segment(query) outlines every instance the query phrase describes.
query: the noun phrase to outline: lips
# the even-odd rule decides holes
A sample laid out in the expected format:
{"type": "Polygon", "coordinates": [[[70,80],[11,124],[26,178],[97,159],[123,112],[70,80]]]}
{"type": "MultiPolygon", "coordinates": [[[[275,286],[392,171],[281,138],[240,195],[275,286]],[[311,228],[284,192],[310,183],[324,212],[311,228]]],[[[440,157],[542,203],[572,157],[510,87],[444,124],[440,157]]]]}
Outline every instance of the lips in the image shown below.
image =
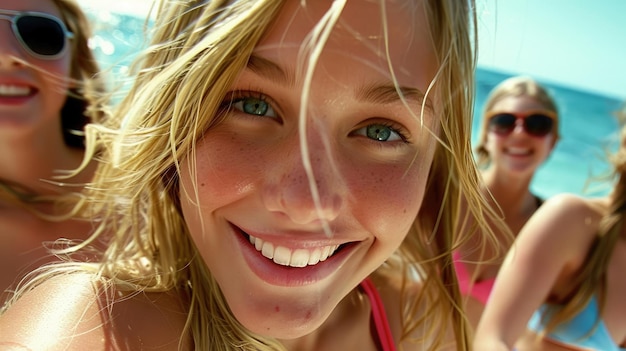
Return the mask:
{"type": "Polygon", "coordinates": [[[251,235],[231,224],[236,241],[239,245],[244,259],[251,271],[268,284],[280,286],[300,286],[312,284],[323,279],[337,271],[351,255],[355,252],[359,242],[350,242],[329,245],[313,239],[303,239],[287,244],[284,238],[277,239],[273,242],[251,235]]]}

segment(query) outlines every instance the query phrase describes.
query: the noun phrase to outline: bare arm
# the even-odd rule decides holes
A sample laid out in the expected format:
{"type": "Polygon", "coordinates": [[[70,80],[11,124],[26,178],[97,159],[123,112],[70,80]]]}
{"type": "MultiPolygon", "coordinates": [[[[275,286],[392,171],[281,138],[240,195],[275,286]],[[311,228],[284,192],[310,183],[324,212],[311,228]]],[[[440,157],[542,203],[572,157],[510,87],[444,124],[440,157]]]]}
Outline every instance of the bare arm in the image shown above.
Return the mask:
{"type": "Polygon", "coordinates": [[[476,350],[510,350],[526,329],[526,325],[532,314],[550,295],[559,291],[558,283],[564,278],[576,271],[589,248],[597,230],[600,214],[589,206],[588,201],[572,195],[558,195],[546,202],[525,225],[508,254],[500,270],[493,290],[477,330],[474,346],[476,350]]]}
{"type": "Polygon", "coordinates": [[[0,317],[0,347],[13,347],[18,350],[105,350],[103,343],[102,323],[96,297],[96,293],[89,276],[81,274],[71,275],[53,278],[23,296],[0,317]]]}
{"type": "Polygon", "coordinates": [[[53,278],[23,296],[0,317],[0,349],[16,350],[79,351],[89,350],[98,351],[117,351],[145,349],[156,350],[189,350],[189,343],[185,342],[178,348],[186,315],[177,298],[166,293],[150,294],[139,293],[132,296],[123,296],[119,294],[105,294],[93,282],[92,276],[87,274],[73,274],[53,278]],[[115,303],[111,305],[111,299],[116,299],[115,303]]]}

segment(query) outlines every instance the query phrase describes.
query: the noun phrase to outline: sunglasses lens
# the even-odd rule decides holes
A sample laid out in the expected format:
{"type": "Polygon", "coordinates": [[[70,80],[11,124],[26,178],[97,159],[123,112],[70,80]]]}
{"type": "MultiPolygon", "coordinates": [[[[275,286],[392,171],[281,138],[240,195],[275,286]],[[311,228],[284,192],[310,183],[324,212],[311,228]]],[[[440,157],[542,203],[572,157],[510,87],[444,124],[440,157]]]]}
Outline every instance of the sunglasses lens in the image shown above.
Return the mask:
{"type": "Polygon", "coordinates": [[[16,27],[23,43],[33,52],[39,55],[46,56],[52,56],[57,55],[63,51],[66,40],[64,29],[58,22],[50,18],[33,15],[23,15],[16,19],[16,27]]]}
{"type": "Polygon", "coordinates": [[[553,125],[553,119],[548,116],[540,114],[534,114],[525,118],[525,128],[527,132],[532,135],[539,136],[544,136],[548,134],[552,131],[553,125]]]}
{"type": "Polygon", "coordinates": [[[489,129],[497,134],[505,135],[511,133],[515,127],[516,118],[513,114],[501,113],[499,114],[493,115],[489,121],[489,129]]]}

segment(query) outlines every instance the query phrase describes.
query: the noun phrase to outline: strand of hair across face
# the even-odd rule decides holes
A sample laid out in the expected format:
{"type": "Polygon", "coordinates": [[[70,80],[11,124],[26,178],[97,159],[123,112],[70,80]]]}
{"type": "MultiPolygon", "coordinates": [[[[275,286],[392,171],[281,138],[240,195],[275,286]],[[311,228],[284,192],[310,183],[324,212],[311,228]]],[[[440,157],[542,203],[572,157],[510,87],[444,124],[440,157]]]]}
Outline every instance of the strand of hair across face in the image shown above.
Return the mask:
{"type": "Polygon", "coordinates": [[[312,33],[311,37],[307,38],[310,45],[303,46],[303,48],[312,48],[306,68],[301,97],[302,104],[300,105],[299,118],[300,150],[301,150],[303,166],[307,175],[310,190],[316,209],[317,215],[321,220],[324,232],[329,237],[333,236],[327,221],[323,218],[322,207],[319,192],[317,188],[308,150],[308,141],[306,137],[306,110],[307,110],[312,78],[319,58],[324,47],[346,4],[346,0],[340,1],[334,1],[330,8],[322,18],[312,33]]]}

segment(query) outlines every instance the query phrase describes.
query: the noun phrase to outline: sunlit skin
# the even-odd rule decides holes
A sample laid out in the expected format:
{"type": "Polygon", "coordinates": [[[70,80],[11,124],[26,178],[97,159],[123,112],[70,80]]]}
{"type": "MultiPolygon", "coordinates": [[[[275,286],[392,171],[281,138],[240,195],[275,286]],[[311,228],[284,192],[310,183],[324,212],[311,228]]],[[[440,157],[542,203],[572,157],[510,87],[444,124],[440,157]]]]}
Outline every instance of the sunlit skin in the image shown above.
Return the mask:
{"type": "MultiPolygon", "coordinates": [[[[423,124],[408,111],[393,87],[388,64],[381,55],[383,48],[379,5],[374,3],[349,3],[318,62],[312,82],[306,122],[306,141],[321,206],[316,209],[301,155],[298,115],[304,78],[295,67],[302,41],[329,6],[329,1],[308,2],[305,9],[296,0],[287,3],[276,23],[258,45],[248,68],[242,72],[226,98],[224,106],[232,105],[225,121],[207,132],[197,145],[195,158],[184,159],[181,165],[181,193],[183,213],[197,247],[220,286],[236,318],[251,331],[285,340],[301,337],[314,331],[330,316],[336,318],[341,308],[334,309],[355,287],[399,247],[420,208],[436,142],[427,129],[436,130],[432,108],[426,108],[423,124]],[[249,241],[249,234],[288,253],[297,250],[314,261],[315,249],[340,248],[325,261],[303,267],[288,267],[264,257],[249,241]],[[378,129],[383,132],[379,141],[368,135],[378,129]],[[330,236],[323,230],[326,224],[330,230],[330,236]]],[[[387,2],[388,17],[395,22],[388,36],[393,68],[411,110],[419,111],[426,90],[436,70],[425,14],[419,4],[413,13],[397,3],[387,2]]]]}

